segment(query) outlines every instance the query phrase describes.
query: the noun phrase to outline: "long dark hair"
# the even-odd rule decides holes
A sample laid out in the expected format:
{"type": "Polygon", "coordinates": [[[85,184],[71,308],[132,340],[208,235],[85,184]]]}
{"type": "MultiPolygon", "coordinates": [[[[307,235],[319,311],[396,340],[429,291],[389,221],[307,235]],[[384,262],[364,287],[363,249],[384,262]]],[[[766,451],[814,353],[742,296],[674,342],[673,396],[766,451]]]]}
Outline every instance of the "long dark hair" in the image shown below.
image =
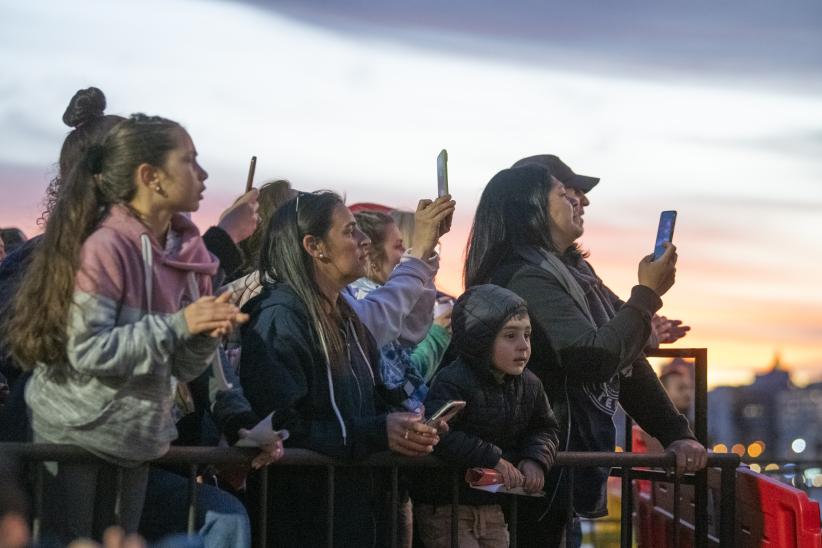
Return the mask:
{"type": "Polygon", "coordinates": [[[106,99],[104,94],[99,88],[90,87],[85,89],[78,90],[72,98],[63,115],[62,120],[67,126],[74,128],[66,137],[61,148],[57,174],[49,183],[44,201],[45,209],[38,220],[39,225],[46,223],[49,215],[56,205],[61,189],[62,177],[68,174],[72,166],[85,157],[86,152],[90,146],[100,143],[105,134],[118,123],[126,119],[121,116],[104,114],[106,106],[106,99]]]}
{"type": "Polygon", "coordinates": [[[330,312],[334,303],[329,303],[316,282],[313,258],[303,249],[303,239],[307,234],[323,240],[331,228],[334,209],[344,202],[338,194],[330,191],[321,191],[314,193],[300,193],[277,209],[266,230],[260,250],[259,272],[261,281],[266,284],[276,281],[285,282],[290,286],[305,305],[317,335],[319,344],[327,361],[333,365],[344,352],[344,341],[339,331],[341,316],[330,312]]]}
{"type": "Polygon", "coordinates": [[[89,146],[84,155],[63,173],[59,192],[42,240],[33,253],[31,263],[15,297],[7,330],[7,339],[13,356],[23,368],[30,369],[41,363],[49,366],[52,373],[59,375],[68,368],[66,350],[67,336],[66,329],[82,244],[94,230],[112,205],[128,203],[136,193],[134,178],[137,167],[144,163],[159,167],[163,165],[169,152],[178,145],[182,128],[175,122],[158,117],[135,114],[114,126],[99,143],[89,146]]]}
{"type": "Polygon", "coordinates": [[[481,284],[489,283],[494,270],[514,253],[517,246],[528,245],[538,246],[549,251],[555,251],[551,238],[548,205],[552,182],[551,173],[546,169],[536,165],[502,170],[491,179],[482,193],[474,218],[465,253],[464,280],[465,289],[481,284]]]}

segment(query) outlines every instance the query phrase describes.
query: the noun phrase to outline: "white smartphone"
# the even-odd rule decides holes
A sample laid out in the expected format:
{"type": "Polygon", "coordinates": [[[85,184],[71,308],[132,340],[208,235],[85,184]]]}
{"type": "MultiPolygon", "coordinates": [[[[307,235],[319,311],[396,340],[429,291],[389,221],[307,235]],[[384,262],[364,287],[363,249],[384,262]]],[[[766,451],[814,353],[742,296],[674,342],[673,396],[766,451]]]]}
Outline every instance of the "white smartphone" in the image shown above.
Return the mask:
{"type": "Polygon", "coordinates": [[[444,195],[449,194],[448,177],[447,165],[448,157],[447,151],[444,148],[439,154],[437,158],[437,167],[438,189],[438,196],[440,197],[444,195]]]}
{"type": "Polygon", "coordinates": [[[466,402],[459,400],[453,400],[447,402],[430,417],[426,422],[427,425],[434,426],[440,420],[449,421],[466,406],[466,402]]]}

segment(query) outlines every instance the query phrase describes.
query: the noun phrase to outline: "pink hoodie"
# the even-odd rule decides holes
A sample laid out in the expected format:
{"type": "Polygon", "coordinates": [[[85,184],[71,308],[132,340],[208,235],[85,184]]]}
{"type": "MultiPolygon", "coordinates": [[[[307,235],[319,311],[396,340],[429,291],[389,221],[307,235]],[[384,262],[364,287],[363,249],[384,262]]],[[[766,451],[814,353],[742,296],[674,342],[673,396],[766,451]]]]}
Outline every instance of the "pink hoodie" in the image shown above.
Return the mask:
{"type": "Polygon", "coordinates": [[[117,464],[133,464],[161,456],[177,434],[171,412],[175,379],[184,382],[199,376],[211,363],[218,341],[205,335],[193,335],[189,332],[182,308],[200,296],[211,294],[211,276],[217,272],[219,262],[208,253],[195,225],[183,215],[173,215],[166,248],[162,248],[146,227],[125,206],[114,206],[107,217],[83,244],[67,329],[70,372],[65,382],[58,382],[48,376],[46,367],[37,367],[25,395],[33,414],[33,427],[40,436],[52,442],[77,444],[117,464]]]}

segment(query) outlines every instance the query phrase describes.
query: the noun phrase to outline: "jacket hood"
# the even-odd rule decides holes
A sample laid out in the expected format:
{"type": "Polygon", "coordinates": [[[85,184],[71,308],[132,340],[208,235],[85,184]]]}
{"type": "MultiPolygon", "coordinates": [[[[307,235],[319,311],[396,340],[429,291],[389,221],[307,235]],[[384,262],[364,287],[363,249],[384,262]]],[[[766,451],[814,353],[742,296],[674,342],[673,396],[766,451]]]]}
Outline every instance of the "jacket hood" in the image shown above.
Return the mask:
{"type": "Polygon", "coordinates": [[[219,261],[208,252],[197,228],[192,221],[184,215],[177,213],[172,216],[170,236],[173,240],[168,250],[162,247],[146,226],[126,207],[122,205],[114,205],[101,225],[110,228],[132,240],[138,248],[142,245],[143,235],[148,238],[157,261],[170,267],[185,271],[189,271],[210,276],[216,275],[219,267],[219,261]]]}
{"type": "Polygon", "coordinates": [[[471,366],[487,371],[491,365],[492,347],[497,334],[507,321],[516,314],[527,311],[526,301],[511,291],[493,284],[485,284],[473,287],[460,296],[454,307],[452,316],[453,343],[460,356],[471,366]]]}

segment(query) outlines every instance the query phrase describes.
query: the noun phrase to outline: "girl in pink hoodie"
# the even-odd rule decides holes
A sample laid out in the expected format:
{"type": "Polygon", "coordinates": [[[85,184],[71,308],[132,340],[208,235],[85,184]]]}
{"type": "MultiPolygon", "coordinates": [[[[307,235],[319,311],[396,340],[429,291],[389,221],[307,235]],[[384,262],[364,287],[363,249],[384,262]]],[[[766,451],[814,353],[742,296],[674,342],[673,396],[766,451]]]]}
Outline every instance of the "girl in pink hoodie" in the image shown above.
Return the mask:
{"type": "Polygon", "coordinates": [[[16,298],[8,331],[10,346],[16,360],[34,373],[25,393],[37,442],[75,444],[124,469],[120,505],[113,504],[113,490],[102,468],[90,465],[62,464],[48,471],[56,477],[56,492],[49,498],[58,500],[63,523],[50,524],[65,539],[91,535],[95,515],[119,507],[119,522],[129,531],[137,529],[148,471],[145,461],[164,455],[176,434],[171,409],[177,383],[194,379],[211,364],[220,337],[246,318],[224,297],[212,297],[211,279],[219,265],[206,249],[196,227],[183,213],[198,209],[207,175],[197,162],[197,152],[188,134],[179,124],[162,118],[136,114],[113,127],[99,145],[93,145],[64,177],[62,190],[16,298]]]}

